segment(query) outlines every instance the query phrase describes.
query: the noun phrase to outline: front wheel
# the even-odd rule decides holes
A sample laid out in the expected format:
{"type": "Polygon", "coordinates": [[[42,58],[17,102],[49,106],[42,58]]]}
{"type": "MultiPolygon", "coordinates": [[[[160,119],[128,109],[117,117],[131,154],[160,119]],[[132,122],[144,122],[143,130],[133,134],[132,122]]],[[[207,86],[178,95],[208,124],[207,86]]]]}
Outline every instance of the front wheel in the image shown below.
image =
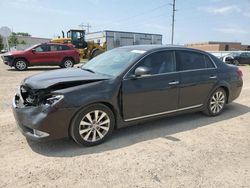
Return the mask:
{"type": "Polygon", "coordinates": [[[17,59],[14,64],[15,69],[19,71],[23,71],[27,69],[28,65],[27,61],[23,59],[17,59]]]}
{"type": "Polygon", "coordinates": [[[92,146],[97,145],[103,142],[110,136],[114,129],[115,124],[115,120],[113,112],[107,107],[105,105],[99,104],[94,104],[78,112],[72,122],[70,131],[71,135],[75,142],[81,145],[88,146],[92,146]]]}
{"type": "Polygon", "coordinates": [[[211,116],[216,116],[220,114],[223,110],[225,106],[227,100],[227,96],[225,90],[221,88],[220,88],[213,92],[213,93],[210,97],[207,103],[206,110],[204,112],[206,115],[211,116]]]}

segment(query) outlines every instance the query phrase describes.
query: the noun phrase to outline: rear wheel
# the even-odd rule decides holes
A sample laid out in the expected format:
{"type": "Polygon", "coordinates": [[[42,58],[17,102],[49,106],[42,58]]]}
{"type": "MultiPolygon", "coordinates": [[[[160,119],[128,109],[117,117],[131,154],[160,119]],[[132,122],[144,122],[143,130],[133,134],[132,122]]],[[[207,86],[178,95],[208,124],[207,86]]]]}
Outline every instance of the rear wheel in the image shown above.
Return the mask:
{"type": "Polygon", "coordinates": [[[220,114],[223,110],[225,106],[227,100],[227,96],[225,90],[221,88],[219,88],[211,95],[207,103],[206,110],[204,112],[206,115],[211,116],[216,116],[220,114]]]}
{"type": "Polygon", "coordinates": [[[98,145],[99,144],[105,141],[111,134],[113,130],[115,125],[115,121],[113,112],[107,107],[105,105],[99,104],[94,104],[78,112],[72,122],[70,131],[71,135],[75,142],[81,145],[90,146],[98,145]]]}
{"type": "Polygon", "coordinates": [[[60,65],[60,67],[65,68],[70,68],[74,66],[74,63],[72,59],[68,58],[66,59],[64,59],[62,63],[62,65],[60,65]]]}
{"type": "Polygon", "coordinates": [[[14,66],[16,70],[21,71],[23,71],[27,69],[28,65],[27,61],[23,59],[19,59],[15,60],[14,66]]]}

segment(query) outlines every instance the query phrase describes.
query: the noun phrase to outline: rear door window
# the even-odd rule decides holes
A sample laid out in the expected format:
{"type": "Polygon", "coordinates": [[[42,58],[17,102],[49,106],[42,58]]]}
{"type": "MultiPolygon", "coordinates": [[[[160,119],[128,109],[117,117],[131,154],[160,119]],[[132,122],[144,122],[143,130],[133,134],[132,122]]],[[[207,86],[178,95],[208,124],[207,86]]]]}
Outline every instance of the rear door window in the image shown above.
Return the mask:
{"type": "Polygon", "coordinates": [[[250,57],[250,53],[243,53],[239,56],[246,57],[250,57]]]}
{"type": "Polygon", "coordinates": [[[200,53],[188,51],[176,51],[176,59],[177,69],[180,71],[192,70],[196,70],[210,68],[214,68],[214,66],[210,59],[205,55],[200,53]]]}
{"type": "Polygon", "coordinates": [[[58,45],[49,45],[49,51],[58,51],[58,45]]]}
{"type": "Polygon", "coordinates": [[[57,49],[58,51],[62,51],[63,50],[63,46],[59,45],[58,44],[57,49]]]}
{"type": "Polygon", "coordinates": [[[60,46],[62,50],[70,50],[70,47],[65,45],[61,45],[63,46],[60,46]]]}

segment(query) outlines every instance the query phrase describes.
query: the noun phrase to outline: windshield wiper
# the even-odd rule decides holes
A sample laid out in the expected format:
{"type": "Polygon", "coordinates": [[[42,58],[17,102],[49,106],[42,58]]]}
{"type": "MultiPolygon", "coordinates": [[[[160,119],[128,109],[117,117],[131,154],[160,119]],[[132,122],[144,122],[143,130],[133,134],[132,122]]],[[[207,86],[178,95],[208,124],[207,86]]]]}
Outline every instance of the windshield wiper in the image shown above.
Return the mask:
{"type": "Polygon", "coordinates": [[[94,73],[96,73],[94,71],[90,69],[83,68],[81,69],[89,72],[94,73]]]}

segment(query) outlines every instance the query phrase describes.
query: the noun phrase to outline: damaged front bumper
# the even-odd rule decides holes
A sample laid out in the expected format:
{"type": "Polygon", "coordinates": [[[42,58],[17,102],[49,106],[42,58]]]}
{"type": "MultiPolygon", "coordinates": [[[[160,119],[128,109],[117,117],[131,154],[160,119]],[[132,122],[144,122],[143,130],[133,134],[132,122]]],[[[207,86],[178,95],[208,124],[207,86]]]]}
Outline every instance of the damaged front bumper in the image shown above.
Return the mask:
{"type": "Polygon", "coordinates": [[[68,137],[68,133],[71,117],[72,119],[74,112],[75,114],[76,109],[72,108],[58,108],[57,106],[49,105],[29,106],[25,106],[23,99],[19,91],[13,99],[12,107],[13,113],[17,123],[18,127],[23,134],[25,136],[30,139],[37,141],[50,140],[68,137]]]}
{"type": "Polygon", "coordinates": [[[5,55],[1,56],[3,63],[11,67],[14,66],[14,58],[11,56],[3,56],[5,55]]]}

